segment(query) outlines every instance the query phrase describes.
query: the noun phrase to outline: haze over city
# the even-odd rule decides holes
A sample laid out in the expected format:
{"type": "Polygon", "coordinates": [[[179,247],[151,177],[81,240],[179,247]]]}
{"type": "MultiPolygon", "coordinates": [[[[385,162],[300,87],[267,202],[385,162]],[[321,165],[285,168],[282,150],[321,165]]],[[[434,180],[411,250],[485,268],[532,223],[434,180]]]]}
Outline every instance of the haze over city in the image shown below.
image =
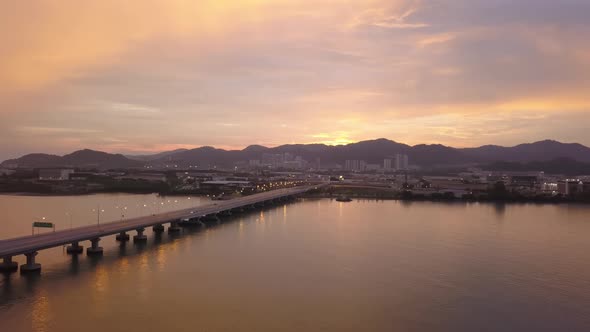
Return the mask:
{"type": "Polygon", "coordinates": [[[409,144],[438,143],[462,148],[487,144],[513,145],[547,138],[590,145],[588,114],[590,107],[590,48],[588,44],[590,2],[579,0],[552,1],[542,0],[340,1],[248,0],[236,1],[65,1],[51,2],[4,1],[0,21],[0,159],[14,158],[30,152],[67,153],[82,148],[124,153],[148,153],[207,145],[238,150],[253,143],[269,146],[291,143],[312,143],[341,144],[382,137],[409,144]]]}

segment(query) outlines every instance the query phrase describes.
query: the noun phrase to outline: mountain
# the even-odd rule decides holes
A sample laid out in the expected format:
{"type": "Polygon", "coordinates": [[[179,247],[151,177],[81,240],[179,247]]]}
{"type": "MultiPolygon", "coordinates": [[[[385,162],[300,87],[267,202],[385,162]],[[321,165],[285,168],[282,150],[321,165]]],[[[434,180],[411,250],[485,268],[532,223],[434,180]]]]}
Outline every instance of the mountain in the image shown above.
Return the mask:
{"type": "Polygon", "coordinates": [[[60,156],[40,153],[32,153],[15,159],[11,159],[7,160],[0,164],[0,166],[14,164],[18,165],[20,167],[53,167],[60,163],[61,158],[60,156]]]}
{"type": "Polygon", "coordinates": [[[370,163],[383,165],[383,159],[399,153],[408,154],[411,163],[421,165],[446,164],[459,164],[472,162],[472,159],[459,150],[441,145],[422,145],[412,146],[381,138],[382,139],[369,140],[345,145],[331,146],[320,144],[289,144],[270,148],[257,145],[252,145],[242,150],[227,151],[210,147],[203,147],[167,155],[166,158],[154,159],[151,163],[173,163],[181,165],[201,165],[205,166],[220,165],[228,166],[240,161],[245,161],[262,158],[263,154],[280,154],[289,153],[295,156],[300,156],[305,160],[313,162],[319,159],[323,165],[336,164],[342,164],[347,160],[363,160],[370,163]]]}
{"type": "Polygon", "coordinates": [[[242,150],[227,151],[210,147],[205,147],[174,153],[168,154],[165,159],[152,159],[154,163],[174,162],[182,165],[188,163],[198,165],[229,165],[237,162],[261,158],[263,154],[279,154],[290,153],[311,162],[319,158],[323,165],[332,164],[342,164],[348,159],[364,160],[369,163],[382,164],[384,158],[400,153],[407,154],[411,164],[422,166],[479,164],[488,163],[497,161],[518,162],[548,161],[560,158],[567,158],[583,162],[590,162],[590,148],[576,143],[561,143],[556,141],[548,140],[508,147],[490,145],[473,148],[455,148],[438,144],[427,145],[423,144],[412,146],[382,138],[343,145],[331,146],[320,144],[295,144],[283,145],[271,148],[258,145],[252,145],[242,150]]]}
{"type": "Polygon", "coordinates": [[[485,170],[496,171],[515,171],[538,172],[542,171],[548,174],[579,175],[586,174],[590,175],[590,163],[582,162],[568,158],[559,158],[547,161],[539,161],[522,163],[514,162],[495,162],[485,166],[485,170]]]}
{"type": "Polygon", "coordinates": [[[334,146],[330,146],[322,144],[291,144],[270,148],[257,145],[252,145],[242,150],[230,150],[230,151],[208,147],[202,147],[169,155],[165,158],[154,160],[153,163],[175,163],[183,165],[201,165],[205,166],[220,165],[228,166],[240,161],[246,161],[256,159],[261,159],[263,154],[279,154],[290,153],[296,156],[301,156],[304,160],[311,161],[315,161],[318,157],[323,164],[337,163],[341,163],[348,159],[354,159],[365,160],[370,163],[377,163],[382,164],[384,156],[394,155],[393,154],[407,151],[410,147],[407,145],[384,139],[376,139],[378,140],[365,141],[346,145],[334,146]]]}
{"type": "Polygon", "coordinates": [[[181,152],[187,151],[189,149],[175,149],[177,150],[167,151],[149,155],[125,155],[126,158],[134,160],[145,161],[149,161],[158,159],[181,152]]]}
{"type": "Polygon", "coordinates": [[[559,158],[567,158],[584,162],[590,162],[590,148],[577,143],[563,143],[552,140],[545,140],[532,143],[522,144],[512,147],[505,147],[493,145],[489,145],[476,148],[469,148],[460,150],[473,159],[485,162],[498,161],[524,162],[539,161],[547,161],[559,158]]]}
{"type": "Polygon", "coordinates": [[[424,167],[487,164],[499,161],[513,163],[547,162],[562,158],[584,163],[590,163],[590,148],[576,143],[564,143],[548,140],[508,147],[489,145],[473,148],[455,148],[438,144],[421,144],[412,146],[382,138],[343,145],[331,146],[320,144],[291,144],[274,147],[266,147],[258,145],[251,145],[242,150],[225,150],[207,146],[188,150],[182,149],[150,155],[136,156],[129,158],[122,155],[89,150],[82,150],[63,157],[45,154],[30,154],[17,159],[7,160],[4,164],[16,164],[26,167],[54,167],[61,166],[93,168],[127,168],[140,167],[146,162],[152,165],[174,164],[183,167],[194,165],[206,168],[214,166],[232,166],[236,163],[262,159],[264,154],[280,154],[289,153],[295,156],[300,156],[308,162],[314,162],[319,159],[322,165],[344,164],[345,160],[362,160],[372,164],[383,164],[383,159],[402,153],[408,155],[410,164],[424,167]]]}
{"type": "Polygon", "coordinates": [[[103,169],[130,168],[141,167],[144,163],[140,161],[129,159],[120,154],[111,154],[103,152],[86,149],[81,150],[62,156],[43,154],[31,154],[15,159],[6,160],[1,165],[15,164],[20,167],[29,168],[63,167],[82,168],[90,169],[91,168],[103,169]]]}

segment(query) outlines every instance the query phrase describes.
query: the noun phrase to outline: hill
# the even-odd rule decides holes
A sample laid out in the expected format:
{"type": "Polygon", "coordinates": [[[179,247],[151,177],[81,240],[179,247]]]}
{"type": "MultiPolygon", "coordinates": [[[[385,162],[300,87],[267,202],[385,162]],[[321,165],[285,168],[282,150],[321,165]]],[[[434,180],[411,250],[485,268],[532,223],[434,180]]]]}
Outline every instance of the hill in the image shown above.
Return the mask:
{"type": "Polygon", "coordinates": [[[514,162],[495,162],[485,166],[484,169],[492,171],[513,171],[534,172],[538,172],[542,171],[548,174],[554,174],[571,175],[575,176],[580,175],[590,175],[590,163],[582,162],[567,158],[558,158],[547,161],[539,161],[522,163],[514,162]]]}
{"type": "Polygon", "coordinates": [[[545,162],[563,159],[584,163],[590,163],[590,148],[576,143],[563,143],[551,140],[547,140],[508,147],[489,145],[473,148],[455,148],[438,144],[427,145],[423,144],[412,146],[382,138],[343,145],[331,146],[320,144],[291,144],[274,147],[266,147],[258,145],[251,145],[242,150],[225,150],[207,146],[188,150],[182,149],[150,155],[127,157],[121,155],[89,150],[81,150],[62,157],[48,154],[29,154],[17,159],[6,160],[3,164],[17,164],[22,167],[69,167],[92,168],[127,168],[140,167],[146,163],[154,165],[176,164],[180,167],[198,165],[206,168],[214,166],[232,166],[236,163],[256,159],[262,159],[264,154],[281,154],[290,153],[295,156],[300,156],[309,163],[319,159],[322,165],[342,164],[347,160],[363,160],[369,163],[382,165],[384,159],[400,153],[407,154],[411,164],[423,167],[487,164],[500,161],[509,163],[518,168],[517,163],[545,162]]]}
{"type": "Polygon", "coordinates": [[[547,161],[559,158],[566,158],[583,162],[590,162],[590,148],[577,143],[563,143],[552,140],[543,140],[538,142],[522,144],[512,147],[505,147],[493,145],[488,145],[476,148],[461,149],[467,156],[480,161],[503,161],[520,162],[543,161],[547,161]]]}
{"type": "Polygon", "coordinates": [[[91,169],[106,169],[129,168],[141,167],[145,164],[143,162],[129,159],[120,154],[111,154],[94,150],[84,149],[62,156],[43,154],[39,153],[26,155],[20,158],[7,160],[3,162],[0,166],[10,164],[15,164],[23,168],[40,168],[65,167],[91,169]]]}
{"type": "Polygon", "coordinates": [[[560,158],[567,158],[583,162],[590,162],[590,148],[576,143],[571,144],[548,140],[511,147],[505,147],[490,145],[474,148],[455,148],[438,144],[429,145],[423,144],[412,146],[386,139],[376,139],[343,145],[331,146],[320,144],[293,144],[274,147],[250,146],[242,150],[227,151],[210,147],[205,147],[169,154],[164,158],[151,159],[153,163],[164,162],[174,162],[182,165],[188,163],[204,165],[228,165],[241,161],[261,158],[262,154],[280,154],[289,153],[300,156],[307,161],[314,161],[319,158],[322,164],[343,164],[346,159],[353,159],[364,160],[369,163],[382,164],[384,158],[400,153],[408,154],[411,164],[426,167],[442,165],[459,165],[488,163],[497,161],[518,162],[548,161],[560,158]]]}

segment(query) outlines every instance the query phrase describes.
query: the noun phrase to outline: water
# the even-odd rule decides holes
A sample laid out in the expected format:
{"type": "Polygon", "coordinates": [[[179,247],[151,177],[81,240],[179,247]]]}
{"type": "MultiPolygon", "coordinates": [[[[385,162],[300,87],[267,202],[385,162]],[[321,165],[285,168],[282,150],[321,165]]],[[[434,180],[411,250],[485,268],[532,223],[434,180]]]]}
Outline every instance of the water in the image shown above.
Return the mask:
{"type": "MultiPolygon", "coordinates": [[[[357,201],[341,203],[325,199],[310,199],[233,217],[231,221],[200,232],[185,232],[177,237],[156,239],[152,233],[145,248],[128,243],[121,248],[112,237],[104,238],[105,256],[97,260],[82,255],[75,261],[59,248],[43,251],[38,257],[44,269],[40,277],[32,278],[14,274],[2,281],[0,287],[0,325],[3,331],[433,331],[590,331],[590,205],[509,205],[382,201],[357,201]]],[[[63,206],[84,202],[91,210],[94,200],[110,201],[115,196],[98,196],[49,198],[1,196],[0,201],[4,215],[24,215],[12,209],[26,209],[28,215],[40,204],[55,217],[63,212],[63,206]]],[[[0,231],[0,235],[30,232],[30,222],[25,218],[17,224],[9,220],[0,231]]],[[[117,199],[128,204],[157,198],[153,196],[117,195],[117,199]]]]}

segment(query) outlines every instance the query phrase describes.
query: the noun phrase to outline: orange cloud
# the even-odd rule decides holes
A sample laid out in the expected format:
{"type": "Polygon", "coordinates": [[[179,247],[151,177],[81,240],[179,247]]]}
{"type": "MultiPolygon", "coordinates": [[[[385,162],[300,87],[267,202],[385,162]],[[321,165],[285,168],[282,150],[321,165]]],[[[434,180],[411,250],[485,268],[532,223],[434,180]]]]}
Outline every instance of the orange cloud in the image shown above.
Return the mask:
{"type": "MultiPolygon", "coordinates": [[[[560,17],[585,19],[577,8],[557,4],[534,11],[512,11],[512,5],[523,9],[536,3],[532,0],[495,7],[492,16],[485,0],[475,1],[353,0],[246,0],[54,1],[7,1],[0,13],[0,128],[8,138],[0,141],[0,152],[49,145],[65,148],[90,147],[118,150],[143,150],[206,144],[237,147],[254,143],[274,145],[286,142],[318,141],[333,144],[383,136],[407,142],[456,142],[462,139],[503,138],[482,132],[490,120],[505,133],[518,135],[526,129],[509,127],[525,117],[567,115],[576,118],[590,109],[590,101],[587,97],[590,53],[584,43],[590,31],[584,20],[571,25],[560,17]],[[505,116],[499,120],[488,118],[489,114],[505,116]],[[553,15],[558,8],[569,15],[553,15]]],[[[586,130],[581,133],[582,140],[590,140],[586,130]]],[[[556,126],[546,123],[546,130],[556,126]]]]}
{"type": "Polygon", "coordinates": [[[80,71],[84,72],[90,68],[106,66],[123,61],[124,54],[146,40],[159,37],[174,38],[190,36],[196,39],[212,36],[218,37],[241,21],[255,21],[260,18],[258,9],[271,1],[256,0],[226,1],[204,0],[199,2],[179,0],[153,1],[140,2],[107,0],[101,1],[87,1],[65,0],[63,1],[39,1],[34,4],[15,1],[4,4],[0,17],[0,84],[5,89],[11,88],[16,90],[37,88],[49,83],[74,76],[80,71]]]}

